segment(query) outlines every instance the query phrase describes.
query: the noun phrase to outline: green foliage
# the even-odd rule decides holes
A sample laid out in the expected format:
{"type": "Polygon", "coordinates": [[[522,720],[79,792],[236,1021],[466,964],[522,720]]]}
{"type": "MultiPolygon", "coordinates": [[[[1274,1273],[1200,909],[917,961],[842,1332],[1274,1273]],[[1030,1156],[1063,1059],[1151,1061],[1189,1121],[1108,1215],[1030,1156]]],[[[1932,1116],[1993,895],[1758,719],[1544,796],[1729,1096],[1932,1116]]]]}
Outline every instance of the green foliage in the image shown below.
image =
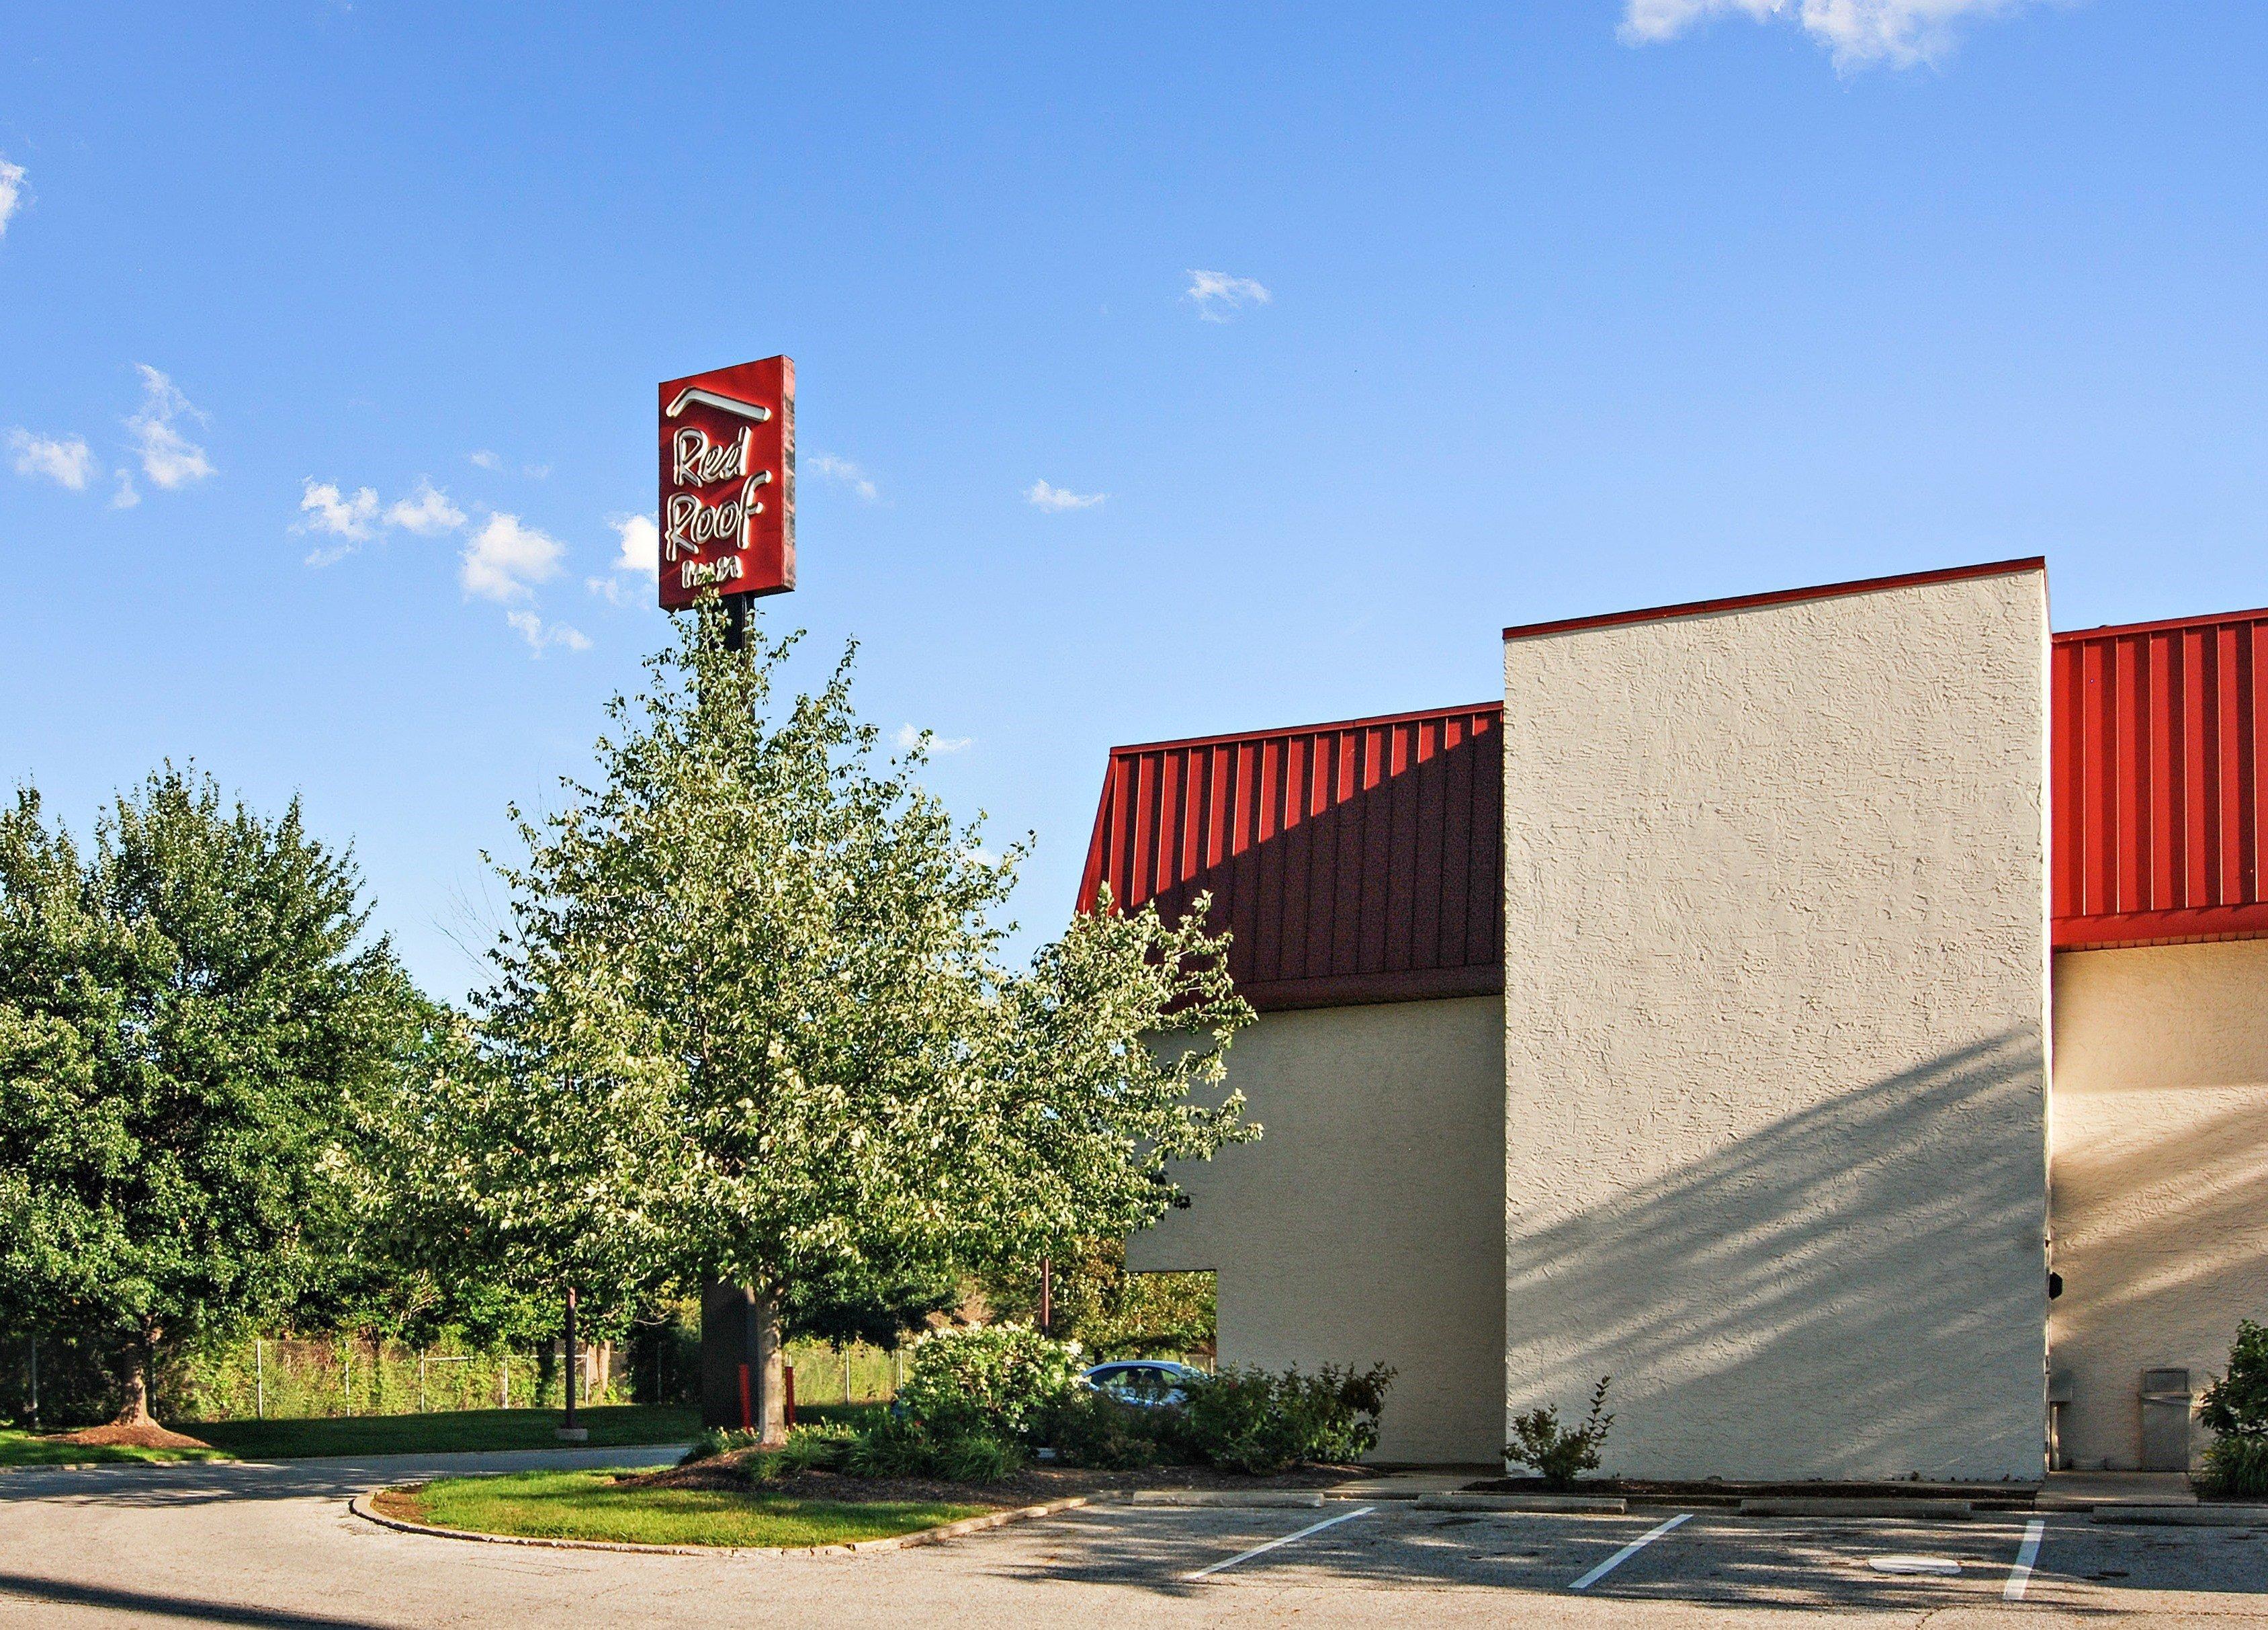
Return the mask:
{"type": "Polygon", "coordinates": [[[780,1445],[764,1449],[760,1432],[709,1427],[697,1437],[678,1464],[688,1464],[735,1454],[745,1454],[740,1467],[752,1482],[771,1483],[806,1471],[840,1471],[858,1434],[847,1425],[816,1423],[792,1428],[780,1445]]]}
{"type": "Polygon", "coordinates": [[[438,1015],[412,989],[385,940],[365,940],[366,910],[353,863],[307,835],[296,801],[274,821],[224,801],[212,780],[168,765],[100,816],[89,851],[43,818],[38,793],[26,787],[0,819],[0,1324],[92,1341],[111,1355],[130,1411],[141,1402],[154,1349],[285,1314],[335,1283],[345,1248],[346,1193],[335,1178],[355,1106],[386,1099],[438,1015]]]}
{"type": "Polygon", "coordinates": [[[1024,1449],[960,1422],[942,1428],[910,1416],[885,1416],[848,1444],[840,1464],[850,1475],[870,1478],[917,1477],[968,1482],[992,1482],[1012,1476],[1026,1464],[1024,1449]]]}
{"type": "Polygon", "coordinates": [[[1572,1487],[1580,1472],[1596,1469],[1601,1464],[1600,1453],[1616,1417],[1603,1408],[1611,1377],[1602,1377],[1594,1390],[1587,1415],[1580,1427],[1561,1428],[1556,1406],[1539,1407],[1517,1417],[1513,1423],[1514,1441],[1504,1449],[1506,1462],[1532,1467],[1550,1489],[1564,1490],[1572,1487]]]}
{"type": "Polygon", "coordinates": [[[2268,1496],[2268,1435],[2227,1435],[2217,1439],[2205,1450],[2203,1468],[2196,1481],[2201,1492],[2220,1499],[2251,1499],[2268,1496]]]}
{"type": "Polygon", "coordinates": [[[926,1334],[916,1344],[896,1404],[904,1413],[939,1438],[978,1434],[1004,1441],[1025,1440],[1050,1407],[1075,1390],[1082,1364],[1076,1346],[1051,1340],[1023,1324],[955,1327],[926,1334]]]}
{"type": "Polygon", "coordinates": [[[1155,1466],[1177,1455],[1183,1437],[1178,1410],[1132,1407],[1097,1390],[1081,1387],[1057,1402],[1046,1412],[1036,1434],[1063,1464],[1076,1467],[1111,1470],[1138,1470],[1155,1466]]]}
{"type": "Polygon", "coordinates": [[[1219,1467],[1254,1474],[1269,1474],[1301,1462],[1339,1464],[1353,1461],[1376,1446],[1379,1420],[1395,1371],[1381,1364],[1365,1372],[1329,1365],[1310,1377],[1295,1368],[1280,1373],[1234,1367],[1186,1383],[1187,1402],[1177,1411],[1159,1413],[1178,1415],[1182,1452],[1219,1467]]]}
{"type": "Polygon", "coordinates": [[[2204,1392],[2198,1419],[2207,1427],[2223,1439],[2268,1437],[2268,1330],[2251,1320],[2241,1320],[2225,1373],[2204,1392]]]}
{"type": "MultiPolygon", "coordinates": [[[[1052,1257],[1049,1334],[1077,1342],[1098,1361],[1118,1358],[1210,1353],[1214,1346],[1217,1317],[1216,1276],[1210,1272],[1132,1272],[1124,1268],[1125,1240],[1117,1236],[1079,1239],[1052,1257]]],[[[986,1301],[998,1316],[1037,1323],[1041,1306],[1041,1262],[1037,1258],[1018,1258],[1000,1262],[978,1279],[986,1301]]]]}
{"type": "Polygon", "coordinates": [[[921,785],[922,749],[891,760],[851,710],[848,653],[821,690],[776,708],[773,689],[793,644],[751,630],[744,652],[727,652],[713,601],[651,663],[645,694],[613,702],[593,783],[567,782],[556,815],[519,823],[527,859],[503,869],[513,911],[477,1030],[397,1142],[431,1149],[411,1189],[440,1195],[442,1214],[526,1266],[588,1286],[720,1281],[753,1287],[760,1319],[778,1325],[800,1286],[903,1306],[891,1287],[930,1284],[961,1267],[1147,1225],[1174,1201],[1168,1166],[1251,1135],[1234,1093],[1214,1103],[1229,1037],[1251,1015],[1229,985],[1221,941],[1145,912],[1083,916],[1021,974],[999,965],[1001,909],[1024,848],[993,860],[921,785]]]}

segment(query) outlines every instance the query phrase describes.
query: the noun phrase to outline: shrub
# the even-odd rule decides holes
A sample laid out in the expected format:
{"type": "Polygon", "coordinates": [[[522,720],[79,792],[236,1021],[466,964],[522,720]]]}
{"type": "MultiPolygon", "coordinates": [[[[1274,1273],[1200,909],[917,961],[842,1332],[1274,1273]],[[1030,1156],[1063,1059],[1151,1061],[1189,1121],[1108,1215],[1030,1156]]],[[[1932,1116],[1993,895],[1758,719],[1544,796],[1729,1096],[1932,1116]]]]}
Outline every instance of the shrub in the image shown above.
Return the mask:
{"type": "Polygon", "coordinates": [[[1177,1412],[1168,1440],[1189,1457],[1223,1468],[1263,1475],[1304,1461],[1339,1463],[1355,1460],[1377,1445],[1379,1417],[1395,1371],[1381,1364],[1362,1373],[1329,1365],[1311,1377],[1294,1368],[1277,1375],[1257,1368],[1230,1368],[1187,1383],[1188,1402],[1177,1412]]]}
{"type": "Polygon", "coordinates": [[[922,1423],[939,1440],[979,1435],[1007,1442],[1027,1441],[1044,1413],[1075,1390],[1079,1367],[1077,1345],[1055,1342],[1024,1324],[1005,1324],[944,1330],[925,1335],[916,1344],[898,1401],[904,1414],[922,1423]]]}
{"type": "Polygon", "coordinates": [[[2221,1439],[2268,1436],[2268,1330],[2250,1320],[2241,1321],[2225,1375],[2204,1391],[2198,1420],[2221,1439]]]}
{"type": "Polygon", "coordinates": [[[782,1447],[763,1456],[761,1476],[767,1479],[808,1471],[839,1471],[857,1435],[848,1427],[821,1423],[798,1427],[790,1431],[782,1447]]]}
{"type": "Polygon", "coordinates": [[[2219,1498],[2255,1498],[2268,1495],[2268,1435],[2229,1435],[2219,1438],[2205,1450],[2203,1470],[2195,1480],[2201,1492],[2219,1498]]]}
{"type": "Polygon", "coordinates": [[[1157,1465],[1165,1457],[1160,1437],[1178,1428],[1180,1410],[1166,1408],[1137,1408],[1122,1403],[1098,1390],[1081,1387],[1057,1402],[1042,1420],[1039,1440],[1054,1449],[1061,1462],[1075,1467],[1111,1470],[1139,1470],[1157,1465]]]}
{"type": "Polygon", "coordinates": [[[936,1446],[932,1458],[932,1474],[956,1482],[990,1483],[1004,1480],[1023,1469],[1026,1458],[1022,1447],[978,1433],[946,1440],[936,1446]]]}
{"type": "Polygon", "coordinates": [[[679,1464],[686,1464],[713,1458],[755,1446],[759,1441],[759,1434],[711,1427],[702,1432],[681,1457],[679,1464]]]}
{"type": "Polygon", "coordinates": [[[966,1482],[995,1482],[1012,1475],[1026,1463],[1022,1447],[975,1429],[940,1433],[912,1416],[886,1418],[843,1446],[840,1469],[858,1477],[922,1477],[966,1482]]]}
{"type": "Polygon", "coordinates": [[[1562,1429],[1555,1405],[1535,1408],[1514,1419],[1514,1441],[1505,1447],[1504,1457],[1509,1463],[1531,1466],[1550,1489],[1564,1490],[1572,1486],[1580,1472],[1596,1469],[1601,1464],[1600,1450],[1616,1418],[1602,1408],[1611,1377],[1602,1377],[1592,1394],[1588,1414],[1580,1427],[1562,1429]]]}

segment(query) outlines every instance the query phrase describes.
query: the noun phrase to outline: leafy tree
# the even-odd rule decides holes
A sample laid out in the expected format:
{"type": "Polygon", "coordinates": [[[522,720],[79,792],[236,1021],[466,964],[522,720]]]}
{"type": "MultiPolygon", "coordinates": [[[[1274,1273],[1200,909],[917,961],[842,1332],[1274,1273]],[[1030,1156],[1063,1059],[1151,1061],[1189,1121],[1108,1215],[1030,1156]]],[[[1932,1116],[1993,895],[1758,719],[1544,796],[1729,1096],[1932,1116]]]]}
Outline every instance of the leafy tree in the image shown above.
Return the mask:
{"type": "Polygon", "coordinates": [[[92,1341],[109,1354],[123,1394],[121,1422],[148,1420],[150,1362],[159,1343],[225,1333],[284,1312],[324,1276],[328,1227],[343,1213],[329,1174],[351,1103],[384,1095],[416,1044],[426,1012],[383,939],[365,940],[366,914],[353,861],[307,836],[296,800],[275,821],[224,801],[212,779],[167,765],[102,815],[85,854],[26,787],[0,819],[0,1317],[92,1341]]]}
{"type": "MultiPolygon", "coordinates": [[[[773,685],[793,643],[752,630],[744,651],[728,651],[713,601],[652,662],[646,694],[613,703],[593,783],[568,782],[557,813],[521,825],[528,858],[504,871],[514,918],[482,1017],[494,1048],[529,1082],[583,1083],[517,1093],[515,1138],[549,1151],[570,1147],[600,1102],[621,1135],[608,1159],[641,1207],[628,1230],[658,1277],[747,1285],[755,1302],[765,1436],[781,1435],[780,1334],[798,1288],[935,1279],[965,1265],[1145,1226],[1174,1201],[1165,1164],[1249,1135],[1234,1094],[1217,1106],[1190,1101],[1221,1082],[1223,1050],[1248,1012],[1229,987],[1220,942],[1147,912],[1086,916],[1020,974],[1000,967],[995,913],[1011,889],[1020,847],[996,860],[917,784],[921,749],[890,761],[851,711],[849,652],[822,689],[773,711],[773,685]]],[[[585,1203],[577,1184],[480,1153],[493,1211],[527,1218],[585,1203]]]]}
{"type": "MultiPolygon", "coordinates": [[[[1123,1236],[1081,1239],[1069,1252],[1049,1259],[1049,1334],[1079,1343],[1099,1361],[1123,1357],[1210,1353],[1215,1346],[1217,1298],[1214,1275],[1203,1272],[1136,1272],[1126,1270],[1123,1236]]],[[[1036,1324],[1040,1317],[1042,1265],[1039,1259],[1020,1259],[999,1265],[983,1277],[984,1299],[997,1315],[1036,1324]]]]}

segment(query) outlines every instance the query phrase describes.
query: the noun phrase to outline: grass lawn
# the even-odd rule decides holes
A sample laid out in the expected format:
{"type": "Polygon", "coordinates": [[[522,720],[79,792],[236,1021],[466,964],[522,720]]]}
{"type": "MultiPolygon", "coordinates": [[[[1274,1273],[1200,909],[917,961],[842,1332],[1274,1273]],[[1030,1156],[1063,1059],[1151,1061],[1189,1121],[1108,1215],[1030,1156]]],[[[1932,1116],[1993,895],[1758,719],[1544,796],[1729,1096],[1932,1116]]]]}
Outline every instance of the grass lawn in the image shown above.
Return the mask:
{"type": "MultiPolygon", "coordinates": [[[[562,1448],[555,1432],[563,1418],[557,1411],[520,1409],[446,1412],[415,1414],[174,1424],[176,1428],[240,1458],[275,1458],[562,1448]]],[[[643,1446],[690,1442],[700,1431],[697,1411],[663,1405],[588,1406],[578,1412],[592,1447],[643,1446]]]]}
{"type": "Polygon", "coordinates": [[[606,1471],[541,1471],[493,1477],[441,1479],[411,1493],[383,1496],[382,1510],[440,1526],[513,1536],[672,1545],[764,1547],[802,1547],[887,1538],[983,1513],[984,1507],[939,1502],[846,1503],[755,1492],[618,1486],[606,1471]]]}
{"type": "Polygon", "coordinates": [[[136,1462],[160,1462],[227,1458],[225,1454],[209,1450],[174,1449],[150,1449],[120,1445],[80,1445],[13,1429],[0,1428],[0,1468],[136,1462]]]}

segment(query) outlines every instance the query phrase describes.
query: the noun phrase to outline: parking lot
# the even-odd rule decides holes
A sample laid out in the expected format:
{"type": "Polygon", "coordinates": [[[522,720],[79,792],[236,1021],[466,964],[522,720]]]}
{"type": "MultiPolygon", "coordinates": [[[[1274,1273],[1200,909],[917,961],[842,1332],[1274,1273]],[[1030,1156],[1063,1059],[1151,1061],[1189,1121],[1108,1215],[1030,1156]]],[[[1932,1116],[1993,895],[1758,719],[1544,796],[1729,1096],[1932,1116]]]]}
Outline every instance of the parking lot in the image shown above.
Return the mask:
{"type": "MultiPolygon", "coordinates": [[[[1418,1511],[1404,1501],[1330,1501],[1322,1510],[1099,1506],[932,1546],[859,1556],[692,1558],[487,1545],[389,1531],[348,1515],[347,1493],[475,1465],[433,1459],[25,1471],[0,1475],[0,1626],[227,1625],[276,1630],[385,1630],[605,1618],[655,1626],[747,1624],[1096,1626],[1252,1624],[1718,1626],[1801,1621],[1953,1625],[1990,1622],[2268,1624],[2268,1535],[2249,1530],[2100,1526],[2080,1513],[1940,1521],[1747,1519],[1720,1511],[1591,1516],[1418,1511]],[[2035,1522],[2039,1543],[2029,1571],[2019,1571],[2035,1522]]],[[[479,1470],[527,1457],[478,1457],[479,1470]]]]}

